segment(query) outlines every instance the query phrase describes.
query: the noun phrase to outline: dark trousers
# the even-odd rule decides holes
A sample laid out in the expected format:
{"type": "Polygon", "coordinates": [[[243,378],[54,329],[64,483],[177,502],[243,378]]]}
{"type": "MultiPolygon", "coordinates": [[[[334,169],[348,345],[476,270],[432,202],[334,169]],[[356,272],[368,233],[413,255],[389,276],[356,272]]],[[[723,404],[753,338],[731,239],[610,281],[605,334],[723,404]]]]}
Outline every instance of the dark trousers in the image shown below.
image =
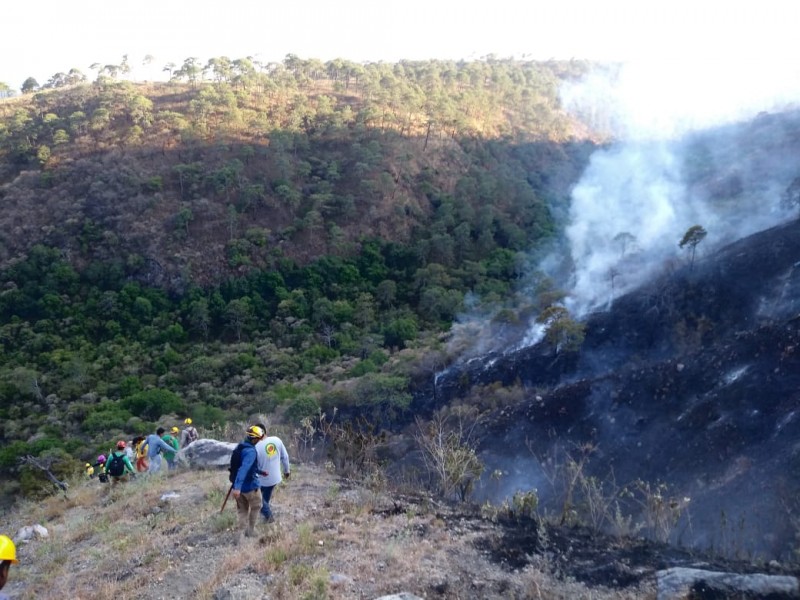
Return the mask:
{"type": "Polygon", "coordinates": [[[272,512],[270,506],[270,501],[273,491],[276,486],[271,486],[265,487],[261,486],[261,508],[260,512],[264,519],[269,520],[272,518],[272,512]]]}

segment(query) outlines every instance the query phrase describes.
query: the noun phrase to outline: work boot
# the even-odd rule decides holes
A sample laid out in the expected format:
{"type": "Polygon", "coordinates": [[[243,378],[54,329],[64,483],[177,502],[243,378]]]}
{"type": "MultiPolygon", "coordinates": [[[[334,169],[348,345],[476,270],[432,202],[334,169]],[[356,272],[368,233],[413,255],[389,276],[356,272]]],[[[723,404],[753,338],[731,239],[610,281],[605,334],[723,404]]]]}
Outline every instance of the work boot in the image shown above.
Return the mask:
{"type": "Polygon", "coordinates": [[[256,537],[256,533],[254,528],[249,528],[245,531],[244,535],[249,538],[256,537]]]}

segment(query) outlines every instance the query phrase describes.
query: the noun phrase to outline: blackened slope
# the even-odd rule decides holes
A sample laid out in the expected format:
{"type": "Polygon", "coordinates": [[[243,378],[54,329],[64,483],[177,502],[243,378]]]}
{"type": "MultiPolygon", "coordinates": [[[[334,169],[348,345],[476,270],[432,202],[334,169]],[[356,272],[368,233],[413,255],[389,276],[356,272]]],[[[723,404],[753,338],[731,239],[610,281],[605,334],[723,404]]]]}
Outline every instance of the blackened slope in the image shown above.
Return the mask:
{"type": "Polygon", "coordinates": [[[619,299],[610,311],[593,315],[588,321],[586,341],[578,356],[557,357],[543,345],[492,359],[491,364],[473,362],[467,377],[453,370],[438,388],[439,402],[473,384],[519,379],[530,391],[522,403],[495,413],[487,428],[487,448],[496,456],[532,457],[529,448],[542,455],[555,443],[592,441],[599,446],[594,468],[601,477],[613,470],[619,484],[640,478],[650,481],[665,481],[692,498],[693,539],[698,545],[718,543],[720,520],[743,523],[736,533],[748,547],[775,554],[787,550],[794,534],[786,525],[786,507],[800,491],[800,291],[800,222],[795,221],[744,239],[695,264],[619,299]]]}

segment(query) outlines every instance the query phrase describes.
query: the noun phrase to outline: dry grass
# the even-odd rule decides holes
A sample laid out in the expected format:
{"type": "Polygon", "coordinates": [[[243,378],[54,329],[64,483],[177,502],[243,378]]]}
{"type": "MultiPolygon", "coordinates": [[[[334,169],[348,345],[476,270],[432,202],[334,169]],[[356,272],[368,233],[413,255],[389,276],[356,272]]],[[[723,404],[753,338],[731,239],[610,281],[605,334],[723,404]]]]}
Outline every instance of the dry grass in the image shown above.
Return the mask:
{"type": "Polygon", "coordinates": [[[591,598],[597,600],[654,597],[647,588],[628,592],[590,588],[552,576],[544,563],[515,572],[493,564],[480,552],[481,539],[494,534],[488,520],[465,523],[420,504],[398,510],[394,499],[377,486],[370,489],[339,480],[320,466],[300,465],[294,468],[291,480],[274,492],[273,501],[277,522],[258,525],[258,537],[239,540],[233,501],[220,515],[220,507],[228,486],[226,472],[181,472],[153,478],[143,477],[114,487],[94,481],[76,482],[68,499],[52,497],[41,503],[26,503],[12,517],[12,527],[40,522],[50,530],[50,537],[19,546],[20,564],[13,567],[7,591],[18,599],[103,599],[196,597],[209,600],[228,591],[234,598],[261,597],[267,588],[270,598],[281,600],[373,598],[402,590],[432,598],[591,598]],[[171,491],[180,495],[177,499],[161,501],[161,496],[171,491]]]}

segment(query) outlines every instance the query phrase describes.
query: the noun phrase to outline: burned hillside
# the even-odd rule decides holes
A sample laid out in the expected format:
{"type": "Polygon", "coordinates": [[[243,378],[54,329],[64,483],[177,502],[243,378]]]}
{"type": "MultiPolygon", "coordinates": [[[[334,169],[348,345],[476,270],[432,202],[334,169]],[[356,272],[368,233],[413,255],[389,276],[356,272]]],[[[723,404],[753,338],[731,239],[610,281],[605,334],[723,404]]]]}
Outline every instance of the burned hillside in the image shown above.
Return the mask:
{"type": "MultiPolygon", "coordinates": [[[[436,394],[439,403],[450,402],[476,386],[521,384],[525,391],[522,402],[496,410],[486,427],[482,452],[491,469],[506,469],[509,474],[503,492],[535,488],[547,499],[546,460],[556,449],[591,443],[595,450],[589,465],[594,475],[621,484],[638,479],[668,484],[674,495],[691,499],[690,522],[683,522],[681,542],[730,551],[733,547],[770,556],[786,556],[794,546],[796,530],[792,523],[800,481],[800,424],[796,416],[800,397],[800,305],[796,291],[800,281],[800,222],[794,221],[740,241],[618,299],[608,311],[595,313],[586,320],[586,337],[579,353],[557,353],[544,342],[506,355],[493,355],[485,363],[474,359],[466,369],[452,368],[439,377],[436,394]]],[[[421,411],[430,406],[431,393],[418,397],[421,411]]]]}

